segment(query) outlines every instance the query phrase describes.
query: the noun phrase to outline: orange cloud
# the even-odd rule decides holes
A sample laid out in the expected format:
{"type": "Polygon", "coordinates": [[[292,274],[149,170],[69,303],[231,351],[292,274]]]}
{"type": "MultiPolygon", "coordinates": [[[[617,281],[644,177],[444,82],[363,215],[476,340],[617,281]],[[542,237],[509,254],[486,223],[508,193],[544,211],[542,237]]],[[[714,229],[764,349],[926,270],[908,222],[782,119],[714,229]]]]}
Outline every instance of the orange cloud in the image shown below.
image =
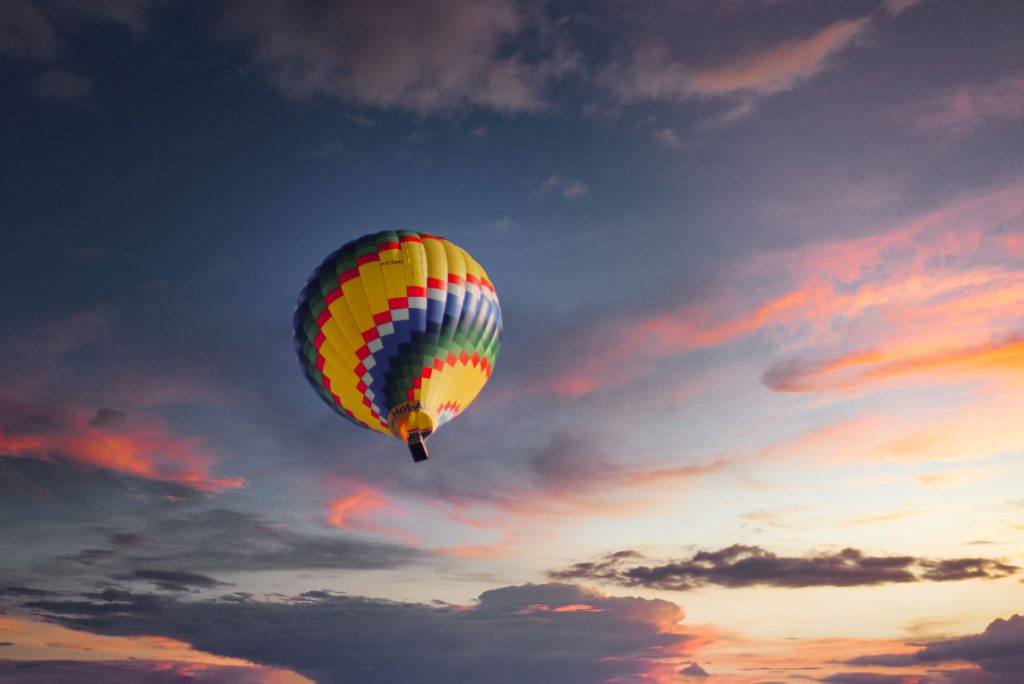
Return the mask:
{"type": "Polygon", "coordinates": [[[910,348],[851,352],[835,358],[816,361],[781,364],[769,369],[765,375],[765,384],[775,391],[802,392],[855,387],[871,382],[878,382],[931,372],[946,372],[962,374],[1024,372],[1024,339],[1015,336],[986,344],[944,349],[931,353],[915,354],[910,348]]]}
{"type": "Polygon", "coordinates": [[[951,469],[939,472],[918,475],[915,480],[928,490],[945,491],[986,479],[995,475],[997,471],[981,468],[962,468],[958,469],[951,469]]]}
{"type": "Polygon", "coordinates": [[[352,531],[366,532],[388,538],[413,547],[419,546],[421,540],[396,520],[407,517],[408,507],[385,494],[382,489],[354,480],[345,480],[339,484],[331,483],[330,488],[340,487],[345,490],[345,494],[328,502],[324,522],[331,526],[352,531]]]}
{"type": "Polygon", "coordinates": [[[15,410],[34,415],[53,415],[54,426],[50,429],[18,433],[0,432],[0,457],[20,457],[46,459],[57,457],[67,458],[89,466],[109,469],[147,479],[180,483],[200,491],[218,492],[244,486],[245,482],[242,478],[218,478],[211,474],[215,459],[205,451],[201,441],[196,438],[174,436],[160,419],[149,415],[111,425],[98,425],[96,420],[77,412],[55,412],[45,408],[20,405],[15,410]]]}
{"type": "Polygon", "coordinates": [[[601,612],[603,609],[596,608],[587,604],[571,604],[569,605],[565,605],[554,608],[554,612],[579,612],[583,611],[588,612],[601,612]]]}
{"type": "Polygon", "coordinates": [[[363,516],[388,505],[388,501],[379,490],[368,486],[359,484],[353,492],[332,501],[328,505],[328,512],[325,520],[328,524],[343,529],[352,526],[352,518],[363,516]]]}
{"type": "MultiPolygon", "coordinates": [[[[962,404],[923,407],[916,411],[884,411],[849,416],[807,429],[752,449],[736,450],[723,454],[732,464],[783,463],[823,466],[850,463],[882,463],[969,462],[988,458],[995,454],[1016,452],[1024,442],[1024,421],[1020,420],[1019,408],[1022,397],[1018,389],[994,393],[985,386],[973,392],[960,392],[964,400],[962,404]]],[[[871,479],[860,484],[873,484],[871,479]]]]}
{"type": "MultiPolygon", "coordinates": [[[[255,668],[256,664],[243,659],[216,655],[195,649],[187,643],[168,637],[152,635],[142,636],[104,636],[70,629],[50,623],[20,618],[6,618],[0,624],[6,633],[4,638],[15,643],[4,650],[3,657],[15,660],[41,660],[106,661],[129,660],[153,661],[154,665],[187,674],[190,668],[221,666],[255,668]]],[[[267,668],[268,680],[295,684],[309,680],[286,670],[267,668]]]]}
{"type": "Polygon", "coordinates": [[[576,604],[553,606],[546,604],[531,604],[516,612],[524,614],[551,612],[558,613],[581,612],[602,612],[605,610],[586,604],[576,604]]]}
{"type": "Polygon", "coordinates": [[[864,516],[860,516],[841,523],[842,527],[851,528],[883,523],[915,517],[927,514],[934,511],[934,509],[912,509],[910,510],[896,510],[880,514],[864,516]]]}

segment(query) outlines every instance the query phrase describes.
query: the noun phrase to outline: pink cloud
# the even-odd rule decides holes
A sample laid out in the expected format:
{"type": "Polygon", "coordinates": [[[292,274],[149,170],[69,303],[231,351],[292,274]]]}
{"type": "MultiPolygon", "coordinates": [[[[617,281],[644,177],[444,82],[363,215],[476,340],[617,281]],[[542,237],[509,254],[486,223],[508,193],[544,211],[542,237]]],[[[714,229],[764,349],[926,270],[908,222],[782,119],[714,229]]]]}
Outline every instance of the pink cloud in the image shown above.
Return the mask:
{"type": "Polygon", "coordinates": [[[866,17],[861,19],[838,21],[806,39],[785,42],[727,64],[697,71],[691,74],[688,85],[691,90],[701,94],[718,95],[740,91],[770,94],[791,89],[827,68],[830,58],[847,47],[868,28],[869,21],[866,17]]]}
{"type": "Polygon", "coordinates": [[[711,296],[648,317],[607,321],[566,339],[565,348],[575,351],[557,372],[516,388],[520,395],[548,394],[577,397],[649,376],[661,359],[675,358],[698,349],[718,348],[757,335],[777,347],[801,349],[801,358],[784,360],[767,373],[768,386],[777,389],[833,389],[849,387],[837,379],[871,382],[892,378],[922,377],[953,370],[963,374],[1020,370],[1019,348],[1012,334],[1024,317],[1024,270],[1017,268],[1024,256],[1024,234],[1011,228],[1024,217],[1024,179],[1017,179],[1000,188],[955,200],[946,206],[896,225],[884,233],[760,255],[724,268],[711,296]],[[831,351],[816,357],[814,349],[831,351]]]}
{"type": "Polygon", "coordinates": [[[912,106],[902,112],[900,116],[910,127],[922,134],[960,135],[986,124],[1024,119],[1024,77],[1015,76],[983,85],[970,85],[942,93],[912,106]]]}
{"type": "Polygon", "coordinates": [[[500,492],[489,492],[485,497],[463,492],[445,494],[430,502],[449,522],[477,532],[472,536],[488,535],[482,540],[435,549],[448,555],[469,558],[491,558],[511,555],[526,546],[551,541],[568,520],[621,519],[651,514],[676,502],[681,494],[704,478],[727,472],[734,463],[723,457],[705,463],[666,468],[637,468],[602,463],[598,456],[588,465],[572,468],[564,477],[552,478],[544,486],[533,483],[506,484],[500,492]]]}
{"type": "Polygon", "coordinates": [[[883,0],[883,8],[890,16],[895,16],[904,12],[916,5],[920,4],[924,0],[883,0]]]}
{"type": "Polygon", "coordinates": [[[698,67],[674,60],[664,45],[645,46],[637,49],[628,62],[614,65],[603,74],[602,79],[606,86],[626,101],[653,99],[680,99],[703,96],[719,96],[741,93],[767,95],[789,90],[827,69],[835,55],[853,44],[870,27],[870,18],[838,21],[807,38],[783,42],[715,66],[698,67]]]}

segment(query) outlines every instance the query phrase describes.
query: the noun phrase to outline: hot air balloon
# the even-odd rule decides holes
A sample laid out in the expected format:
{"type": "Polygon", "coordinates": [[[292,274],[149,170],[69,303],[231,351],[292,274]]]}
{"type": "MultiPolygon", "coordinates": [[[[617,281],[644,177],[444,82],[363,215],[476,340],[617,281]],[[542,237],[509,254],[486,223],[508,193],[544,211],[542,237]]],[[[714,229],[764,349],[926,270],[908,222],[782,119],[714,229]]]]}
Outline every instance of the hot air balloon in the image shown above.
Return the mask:
{"type": "Polygon", "coordinates": [[[346,244],[323,260],[300,293],[294,317],[294,344],[305,376],[327,404],[340,415],[363,427],[396,437],[406,442],[416,462],[427,459],[426,437],[469,407],[489,378],[500,347],[501,317],[497,295],[484,270],[468,253],[451,242],[428,233],[408,231],[387,231],[364,236],[346,244]]]}

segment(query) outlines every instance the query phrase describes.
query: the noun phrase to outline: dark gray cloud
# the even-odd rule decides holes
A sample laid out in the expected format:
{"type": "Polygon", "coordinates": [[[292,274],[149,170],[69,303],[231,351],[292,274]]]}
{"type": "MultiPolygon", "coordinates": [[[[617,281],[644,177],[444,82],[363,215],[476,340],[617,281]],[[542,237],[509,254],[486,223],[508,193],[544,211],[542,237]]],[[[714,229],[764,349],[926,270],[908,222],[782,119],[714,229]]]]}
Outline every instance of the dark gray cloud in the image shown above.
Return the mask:
{"type": "Polygon", "coordinates": [[[21,493],[27,493],[38,499],[47,499],[52,497],[52,493],[48,490],[36,483],[11,472],[0,471],[0,488],[18,491],[21,493]]]}
{"type": "Polygon", "coordinates": [[[56,595],[55,592],[23,586],[5,586],[0,588],[0,596],[8,597],[31,598],[35,598],[56,595]]]}
{"type": "Polygon", "coordinates": [[[706,585],[741,587],[760,585],[784,587],[835,586],[860,586],[919,581],[946,581],[979,578],[992,579],[1015,573],[1019,568],[995,560],[979,558],[937,560],[921,559],[911,556],[867,556],[860,550],[849,548],[837,552],[797,557],[779,556],[760,547],[737,544],[714,551],[699,551],[689,558],[655,565],[645,564],[646,558],[637,552],[629,550],[609,554],[593,562],[576,563],[568,569],[549,572],[554,579],[568,580],[572,579],[599,580],[626,586],[638,586],[683,591],[706,585]]]}
{"type": "Polygon", "coordinates": [[[189,572],[152,569],[140,569],[124,575],[115,576],[115,579],[130,581],[138,580],[151,583],[157,588],[167,591],[183,592],[195,589],[207,589],[228,584],[214,578],[196,573],[189,572]]]}
{"type": "Polygon", "coordinates": [[[41,660],[34,661],[13,660],[0,660],[0,683],[35,684],[80,684],[85,681],[94,684],[123,684],[127,682],[142,684],[180,684],[185,681],[194,684],[264,684],[267,680],[268,669],[260,668],[204,665],[197,668],[185,663],[175,663],[127,660],[121,661],[41,660]]]}
{"type": "Polygon", "coordinates": [[[211,509],[179,517],[172,517],[150,523],[146,531],[154,540],[137,546],[124,555],[125,560],[132,563],[175,564],[192,569],[209,570],[270,570],[343,568],[366,569],[393,567],[414,561],[424,555],[416,549],[392,544],[365,541],[342,534],[316,534],[297,531],[249,514],[225,509],[211,509]]]}
{"type": "Polygon", "coordinates": [[[200,575],[194,571],[231,571],[394,568],[424,558],[425,554],[417,549],[399,545],[362,540],[343,534],[314,534],[288,529],[268,520],[237,511],[215,508],[145,521],[146,540],[137,544],[84,549],[65,556],[64,573],[75,574],[75,567],[88,566],[93,572],[109,574],[112,578],[153,581],[166,590],[182,591],[192,588],[211,588],[220,582],[200,575]]]}
{"type": "Polygon", "coordinates": [[[205,589],[198,577],[234,571],[396,568],[425,559],[428,554],[406,546],[365,540],[335,529],[299,521],[280,521],[253,513],[220,507],[222,501],[178,484],[155,482],[102,470],[85,469],[59,460],[0,459],[0,485],[6,476],[52,491],[52,498],[40,498],[24,487],[5,490],[0,499],[0,545],[4,550],[0,581],[11,587],[37,587],[47,591],[123,577],[145,581],[162,579],[153,573],[143,577],[135,572],[196,574],[191,585],[179,575],[164,575],[163,580],[205,589]]]}
{"type": "Polygon", "coordinates": [[[144,534],[127,532],[114,532],[109,537],[109,542],[115,546],[136,546],[152,539],[149,536],[144,534]]]}
{"type": "Polygon", "coordinates": [[[125,412],[114,409],[105,407],[97,410],[96,416],[88,423],[92,427],[105,427],[118,424],[126,418],[125,412]]]}
{"type": "Polygon", "coordinates": [[[918,661],[934,663],[938,662],[962,660],[975,663],[987,672],[1013,677],[1012,681],[1024,681],[1024,615],[1014,615],[1007,619],[996,619],[980,634],[932,642],[916,654],[918,661]]]}
{"type": "Polygon", "coordinates": [[[0,56],[37,61],[51,61],[58,58],[66,49],[67,38],[83,24],[111,24],[121,26],[136,34],[145,30],[147,23],[147,14],[155,2],[148,0],[0,0],[0,56]]]}
{"type": "Polygon", "coordinates": [[[934,581],[953,581],[980,578],[984,579],[1012,574],[1017,571],[1017,567],[990,559],[980,558],[962,558],[933,561],[929,560],[921,561],[921,566],[926,571],[921,575],[922,579],[934,581]]]}
{"type": "Polygon", "coordinates": [[[0,424],[7,433],[21,435],[41,435],[56,434],[64,432],[67,419],[61,412],[32,406],[21,402],[12,401],[4,397],[0,397],[0,424]]]}
{"type": "Polygon", "coordinates": [[[904,684],[907,680],[905,676],[901,675],[879,674],[875,673],[853,672],[848,673],[839,673],[826,677],[820,681],[830,684],[904,684]]]}
{"type": "Polygon", "coordinates": [[[696,662],[693,662],[678,671],[680,675],[691,677],[708,677],[709,673],[696,662]]]}
{"type": "MultiPolygon", "coordinates": [[[[916,652],[904,654],[877,654],[860,656],[843,662],[850,665],[892,667],[912,667],[929,664],[969,662],[981,668],[966,670],[946,670],[942,672],[946,679],[957,684],[1014,684],[1024,681],[1024,615],[1013,615],[1007,619],[996,619],[980,634],[963,636],[933,641],[916,652]]],[[[865,677],[875,676],[862,673],[838,675],[849,679],[826,679],[841,684],[869,684],[874,681],[865,677]]]]}
{"type": "Polygon", "coordinates": [[[321,682],[397,682],[486,681],[495,683],[549,680],[557,671],[560,683],[579,684],[638,676],[652,669],[657,658],[678,650],[691,639],[676,624],[683,616],[681,608],[667,601],[609,597],[565,583],[506,587],[484,592],[473,607],[431,606],[312,591],[278,603],[247,600],[186,602],[166,595],[140,594],[111,589],[72,600],[37,600],[24,605],[67,627],[108,635],[160,635],[182,640],[204,651],[298,671],[321,682]]]}
{"type": "Polygon", "coordinates": [[[844,661],[845,664],[865,666],[892,667],[901,667],[915,665],[919,664],[915,657],[915,653],[905,653],[901,654],[881,654],[860,656],[844,661]]]}

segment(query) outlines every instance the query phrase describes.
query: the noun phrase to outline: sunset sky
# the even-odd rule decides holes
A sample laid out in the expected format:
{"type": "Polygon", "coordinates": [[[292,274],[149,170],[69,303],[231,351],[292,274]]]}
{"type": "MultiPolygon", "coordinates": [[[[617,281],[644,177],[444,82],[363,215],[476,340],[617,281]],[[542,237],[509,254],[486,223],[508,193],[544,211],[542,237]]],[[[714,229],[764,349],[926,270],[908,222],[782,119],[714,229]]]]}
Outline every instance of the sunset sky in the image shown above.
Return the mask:
{"type": "Polygon", "coordinates": [[[346,1],[0,0],[0,683],[594,683],[1020,684],[1024,677],[1024,4],[1010,0],[467,0],[346,1]],[[292,312],[301,287],[320,260],[347,241],[378,230],[425,230],[455,241],[485,267],[502,302],[503,345],[492,377],[473,406],[430,438],[431,461],[413,465],[403,444],[340,419],[305,382],[291,343],[292,312]]]}

